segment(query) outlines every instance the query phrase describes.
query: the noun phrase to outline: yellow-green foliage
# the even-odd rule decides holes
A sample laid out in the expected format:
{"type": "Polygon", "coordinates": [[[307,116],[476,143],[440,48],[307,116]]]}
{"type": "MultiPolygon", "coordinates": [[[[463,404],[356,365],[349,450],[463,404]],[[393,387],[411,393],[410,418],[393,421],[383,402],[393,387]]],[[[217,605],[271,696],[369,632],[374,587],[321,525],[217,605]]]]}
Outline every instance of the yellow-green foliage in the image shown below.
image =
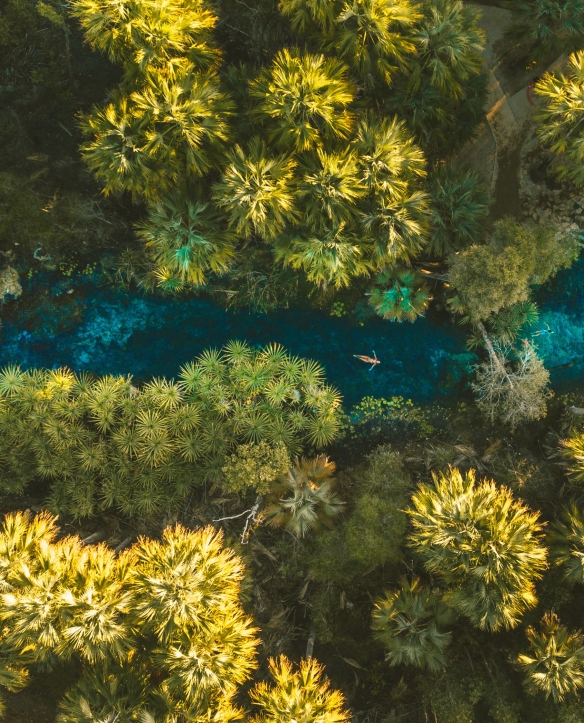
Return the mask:
{"type": "Polygon", "coordinates": [[[14,366],[0,373],[0,460],[3,490],[19,494],[31,480],[42,478],[52,481],[50,505],[55,509],[79,516],[92,514],[95,510],[113,507],[128,515],[145,515],[176,507],[194,487],[205,480],[221,481],[226,458],[242,443],[265,443],[280,445],[295,455],[306,444],[319,447],[333,440],[339,428],[340,395],[324,383],[324,372],[317,363],[289,357],[278,345],[254,351],[243,343],[233,342],[220,351],[209,351],[183,368],[177,382],[158,378],[138,389],[127,377],[106,377],[94,379],[65,370],[23,372],[14,366]]]}
{"type": "Polygon", "coordinates": [[[420,485],[412,498],[413,507],[408,511],[413,528],[410,540],[413,550],[423,558],[426,570],[452,588],[451,603],[477,627],[489,630],[509,629],[517,626],[523,613],[537,603],[534,584],[546,567],[546,549],[541,543],[542,526],[537,515],[516,499],[506,487],[499,487],[492,481],[485,480],[477,484],[472,469],[464,478],[456,468],[447,474],[433,475],[434,485],[420,485]]]}
{"type": "Polygon", "coordinates": [[[82,680],[67,694],[58,719],[63,722],[111,718],[131,703],[133,716],[150,714],[158,720],[170,721],[195,712],[202,716],[236,711],[231,701],[238,685],[245,681],[255,666],[256,631],[240,605],[240,585],[244,567],[231,550],[223,547],[222,534],[209,527],[191,532],[179,525],[165,530],[160,541],[140,538],[136,544],[118,557],[104,545],[84,546],[78,537],[66,537],[57,541],[55,519],[43,513],[32,520],[25,514],[7,515],[0,537],[0,567],[4,592],[0,599],[0,616],[4,622],[1,646],[12,654],[13,682],[0,681],[8,687],[17,687],[30,664],[60,659],[76,659],[82,667],[82,680]],[[151,675],[153,668],[160,672],[156,679],[151,675]]]}
{"type": "Polygon", "coordinates": [[[482,321],[504,308],[528,299],[531,285],[541,284],[560,269],[570,267],[579,253],[579,244],[575,235],[564,232],[552,225],[522,225],[508,217],[495,224],[494,232],[485,245],[474,245],[451,258],[449,277],[471,318],[482,321]]]}
{"type": "Polygon", "coordinates": [[[225,478],[223,485],[224,489],[230,492],[244,492],[251,488],[258,493],[264,494],[268,492],[272,483],[290,467],[290,457],[284,444],[280,443],[271,445],[262,440],[258,443],[243,444],[238,447],[235,454],[231,455],[226,465],[222,468],[225,478]]]}
{"type": "Polygon", "coordinates": [[[325,669],[313,659],[302,660],[297,669],[283,656],[270,660],[270,673],[274,682],[272,686],[263,682],[257,685],[251,692],[251,698],[254,704],[262,708],[261,713],[253,719],[253,723],[289,723],[289,721],[303,721],[303,723],[346,723],[350,717],[348,711],[344,708],[345,700],[340,692],[332,689],[323,674],[325,669]]]}

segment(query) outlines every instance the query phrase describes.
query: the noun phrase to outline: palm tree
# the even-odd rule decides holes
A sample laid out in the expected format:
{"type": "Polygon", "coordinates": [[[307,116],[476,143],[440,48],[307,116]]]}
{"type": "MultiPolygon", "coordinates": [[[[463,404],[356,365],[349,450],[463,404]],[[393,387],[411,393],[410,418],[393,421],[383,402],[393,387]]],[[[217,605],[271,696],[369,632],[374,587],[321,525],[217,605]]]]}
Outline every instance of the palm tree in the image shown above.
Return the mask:
{"type": "Polygon", "coordinates": [[[434,485],[421,485],[412,498],[413,507],[409,513],[414,530],[410,538],[411,546],[423,558],[426,569],[453,588],[452,605],[477,627],[493,631],[515,627],[524,611],[536,604],[534,584],[546,566],[546,551],[538,534],[542,528],[537,515],[515,500],[509,490],[487,480],[477,484],[472,469],[464,478],[456,468],[446,474],[433,475],[434,485]]]}
{"type": "Polygon", "coordinates": [[[584,185],[584,164],[581,151],[583,137],[581,123],[584,111],[584,50],[570,55],[567,75],[559,72],[546,74],[535,84],[535,92],[544,98],[544,105],[536,111],[535,118],[539,138],[558,158],[554,168],[560,178],[566,178],[579,186],[584,185]]]}
{"type": "Polygon", "coordinates": [[[460,0],[426,0],[423,6],[424,16],[416,39],[419,49],[408,82],[409,89],[414,92],[420,88],[423,79],[427,79],[430,85],[442,94],[454,98],[462,98],[464,94],[464,82],[472,76],[480,73],[482,65],[482,52],[485,42],[485,35],[478,25],[479,12],[471,6],[463,4],[460,0]]]}
{"type": "Polygon", "coordinates": [[[377,599],[373,612],[373,622],[372,627],[375,632],[375,638],[381,642],[387,650],[386,659],[392,666],[405,664],[427,669],[431,672],[437,672],[445,665],[444,651],[451,639],[451,632],[440,632],[439,628],[452,621],[448,606],[441,602],[439,594],[429,591],[422,587],[419,579],[415,579],[410,582],[403,577],[400,589],[394,592],[386,592],[384,597],[377,599]]]}
{"type": "Polygon", "coordinates": [[[413,28],[421,17],[407,0],[345,0],[336,19],[336,28],[332,37],[330,44],[342,58],[352,66],[360,76],[365,78],[374,71],[389,84],[397,68],[405,68],[409,58],[416,50],[416,45],[413,39],[413,28]]]}
{"type": "Polygon", "coordinates": [[[332,491],[335,466],[324,454],[312,459],[296,460],[294,466],[274,485],[271,496],[272,501],[264,513],[268,524],[284,527],[299,537],[304,537],[307,532],[320,524],[328,525],[331,518],[337,515],[342,509],[343,504],[332,491]]]}
{"type": "Polygon", "coordinates": [[[230,223],[236,233],[248,238],[253,234],[257,234],[267,240],[272,240],[282,231],[287,224],[297,220],[299,215],[295,206],[294,171],[297,163],[288,156],[273,157],[262,140],[255,138],[250,142],[247,153],[238,145],[228,153],[228,162],[220,182],[214,185],[214,199],[217,205],[225,209],[229,215],[230,223]]]}
{"type": "Polygon", "coordinates": [[[570,53],[582,46],[584,39],[584,7],[576,0],[507,0],[506,6],[512,12],[516,22],[505,31],[508,38],[529,46],[529,57],[539,61],[551,60],[563,53],[570,53]]]}
{"type": "Polygon", "coordinates": [[[431,199],[430,211],[431,215],[430,222],[431,231],[428,247],[429,252],[436,256],[443,257],[468,245],[479,241],[485,236],[489,204],[489,195],[484,181],[473,170],[462,170],[451,164],[439,166],[437,171],[429,177],[429,192],[431,199]]]}
{"type": "Polygon", "coordinates": [[[342,223],[338,226],[316,233],[309,229],[300,229],[288,236],[284,236],[279,239],[276,246],[276,259],[295,269],[302,269],[306,274],[308,280],[325,289],[330,285],[337,288],[349,286],[354,277],[367,275],[372,267],[372,241],[352,226],[342,223]]]}
{"type": "Polygon", "coordinates": [[[147,218],[136,224],[137,234],[144,241],[160,270],[166,270],[182,282],[199,286],[204,284],[208,273],[223,274],[228,270],[235,255],[234,237],[226,228],[220,213],[198,197],[201,194],[190,194],[186,189],[173,196],[165,196],[157,203],[149,206],[147,218]]]}
{"type": "Polygon", "coordinates": [[[263,70],[259,77],[250,85],[250,95],[257,100],[257,106],[253,112],[254,117],[267,125],[269,138],[277,146],[298,151],[304,151],[320,147],[325,140],[348,139],[354,121],[347,107],[353,102],[354,93],[347,80],[345,66],[337,60],[326,58],[322,55],[310,55],[284,49],[278,53],[270,67],[263,70]]]}
{"type": "Polygon", "coordinates": [[[575,504],[569,509],[564,511],[561,517],[561,521],[554,522],[548,536],[551,546],[550,554],[555,563],[563,567],[565,579],[571,583],[584,583],[584,517],[575,504]]]}
{"type": "Polygon", "coordinates": [[[563,455],[572,461],[568,472],[570,476],[576,483],[581,484],[584,480],[584,434],[576,430],[572,434],[568,439],[562,440],[561,444],[563,455]]]}
{"type": "Polygon", "coordinates": [[[186,175],[200,175],[210,166],[209,150],[220,145],[227,140],[227,121],[232,105],[211,77],[198,75],[191,72],[169,79],[158,72],[150,71],[144,86],[129,96],[118,95],[104,110],[96,109],[82,121],[82,128],[87,140],[82,149],[84,158],[99,180],[104,182],[104,193],[109,194],[118,191],[130,191],[135,198],[143,197],[154,201],[186,175]]]}
{"type": "Polygon", "coordinates": [[[290,17],[293,29],[301,33],[311,30],[316,30],[324,33],[330,35],[335,26],[336,15],[339,9],[338,3],[334,0],[280,0],[278,7],[284,16],[290,17]]]}
{"type": "Polygon", "coordinates": [[[304,210],[304,224],[317,231],[331,227],[336,228],[355,219],[359,212],[355,203],[365,194],[365,188],[360,179],[357,155],[348,149],[341,153],[328,153],[318,148],[316,155],[306,158],[299,169],[304,173],[298,185],[297,197],[299,206],[304,210]]]}
{"type": "Polygon", "coordinates": [[[106,53],[110,59],[123,61],[132,76],[136,70],[143,74],[147,68],[156,67],[172,72],[174,66],[185,58],[199,70],[207,71],[217,63],[219,54],[212,41],[211,31],[219,19],[200,1],[187,3],[183,2],[148,3],[138,1],[120,2],[113,0],[72,0],[71,9],[85,31],[88,42],[94,47],[106,53]]]}
{"type": "Polygon", "coordinates": [[[530,627],[526,630],[531,649],[529,654],[518,655],[518,661],[524,672],[528,689],[534,693],[543,692],[546,698],[552,697],[555,703],[562,702],[567,695],[576,694],[584,687],[584,637],[580,631],[571,633],[562,625],[554,611],[545,614],[542,620],[541,633],[530,627]]]}
{"type": "Polygon", "coordinates": [[[419,182],[426,174],[424,157],[403,124],[397,118],[380,120],[368,114],[360,122],[353,146],[358,158],[364,184],[369,192],[364,205],[364,226],[374,241],[374,257],[376,265],[382,267],[397,260],[408,260],[422,250],[426,238],[427,196],[419,188],[419,182]]]}
{"type": "Polygon", "coordinates": [[[269,660],[269,670],[274,682],[273,687],[262,681],[250,692],[251,701],[260,708],[260,713],[253,719],[253,723],[285,723],[292,720],[308,723],[346,723],[349,719],[349,714],[344,708],[344,698],[339,691],[331,689],[327,680],[323,678],[324,668],[312,658],[301,661],[296,671],[286,657],[281,656],[279,660],[273,659],[269,660]]]}
{"type": "Polygon", "coordinates": [[[430,293],[422,275],[410,268],[404,267],[394,267],[381,272],[376,279],[376,284],[368,294],[370,304],[381,317],[388,320],[401,322],[405,320],[414,322],[418,316],[423,316],[431,299],[430,293]]]}

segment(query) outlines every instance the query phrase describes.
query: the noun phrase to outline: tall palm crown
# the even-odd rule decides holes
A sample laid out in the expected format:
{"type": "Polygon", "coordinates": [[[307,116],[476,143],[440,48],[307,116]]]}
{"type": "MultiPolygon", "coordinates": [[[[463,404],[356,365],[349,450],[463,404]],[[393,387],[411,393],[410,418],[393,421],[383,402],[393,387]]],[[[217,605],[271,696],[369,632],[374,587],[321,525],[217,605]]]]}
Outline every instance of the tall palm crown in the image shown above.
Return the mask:
{"type": "Polygon", "coordinates": [[[427,196],[419,187],[419,182],[426,174],[424,157],[403,124],[396,118],[380,120],[367,115],[361,120],[353,146],[359,160],[363,181],[369,193],[364,204],[364,226],[374,240],[374,258],[378,266],[384,266],[398,259],[406,260],[420,252],[424,245],[426,236],[427,196]]]}
{"type": "Polygon", "coordinates": [[[451,639],[451,632],[440,632],[440,627],[451,622],[452,617],[447,606],[442,603],[438,594],[423,588],[418,578],[410,582],[404,578],[398,591],[385,593],[385,596],[377,600],[374,607],[372,627],[376,638],[387,648],[386,659],[392,665],[412,665],[435,672],[441,669],[445,663],[444,651],[451,639]]]}
{"type": "Polygon", "coordinates": [[[129,96],[119,97],[102,110],[97,109],[84,119],[82,126],[88,141],[81,147],[84,158],[97,177],[105,183],[104,193],[127,190],[137,197],[144,196],[149,200],[156,200],[160,193],[174,184],[184,175],[200,175],[210,166],[209,150],[227,141],[227,120],[233,107],[214,79],[188,72],[170,80],[158,73],[150,72],[147,84],[129,96]]]}
{"type": "Polygon", "coordinates": [[[376,280],[376,284],[368,294],[370,304],[381,317],[388,320],[401,322],[405,320],[414,322],[418,316],[423,316],[432,297],[422,275],[410,268],[397,267],[388,269],[380,273],[376,280]]]}
{"type": "Polygon", "coordinates": [[[506,35],[517,42],[530,45],[530,56],[538,60],[552,59],[563,52],[571,52],[581,47],[584,39],[584,8],[578,0],[507,0],[506,5],[513,14],[516,23],[506,30],[506,35]]]}
{"type": "Polygon", "coordinates": [[[536,111],[535,117],[538,135],[543,144],[549,147],[552,152],[558,156],[558,161],[554,166],[559,176],[570,180],[580,186],[584,185],[584,162],[582,156],[582,143],[583,133],[580,125],[584,112],[584,50],[570,55],[567,74],[559,73],[547,73],[535,84],[535,92],[544,99],[544,105],[536,111]]]}
{"type": "Polygon", "coordinates": [[[341,7],[336,20],[336,27],[329,44],[363,77],[372,72],[377,72],[386,82],[390,81],[397,68],[406,66],[409,56],[416,52],[416,45],[413,38],[413,29],[420,16],[407,0],[347,0],[341,7]]]}
{"type": "Polygon", "coordinates": [[[333,474],[336,466],[325,456],[321,455],[311,460],[304,459],[298,460],[273,488],[271,496],[273,501],[265,511],[265,517],[269,524],[283,526],[301,538],[311,529],[320,523],[328,523],[329,519],[341,511],[343,504],[332,492],[333,474]]]}
{"type": "Polygon", "coordinates": [[[328,153],[318,148],[316,157],[311,156],[300,166],[304,173],[298,185],[298,201],[305,213],[305,224],[317,231],[327,228],[334,228],[355,218],[359,212],[355,204],[366,191],[360,180],[357,155],[349,150],[342,153],[328,153]]]}
{"type": "Polygon", "coordinates": [[[353,100],[354,95],[346,76],[346,67],[338,61],[321,55],[310,55],[284,49],[278,53],[270,67],[263,70],[258,79],[251,84],[250,95],[258,101],[254,114],[258,120],[266,122],[270,139],[280,147],[304,151],[319,147],[327,139],[348,139],[353,123],[352,116],[347,107],[353,100]]]}
{"type": "Polygon", "coordinates": [[[197,0],[186,3],[181,0],[72,0],[72,13],[78,17],[88,40],[93,46],[107,53],[111,60],[121,60],[131,67],[126,69],[130,76],[135,76],[136,72],[143,73],[149,68],[159,68],[168,73],[183,65],[185,60],[200,70],[207,71],[218,62],[219,52],[213,45],[210,32],[219,19],[204,3],[197,0]]]}
{"type": "Polygon", "coordinates": [[[332,285],[337,288],[349,286],[354,277],[367,275],[372,267],[372,241],[358,229],[343,222],[338,226],[315,233],[310,229],[301,229],[279,239],[276,248],[276,258],[284,264],[295,269],[303,269],[309,281],[323,288],[332,285]]]}
{"type": "Polygon", "coordinates": [[[409,87],[414,91],[418,89],[424,77],[428,77],[431,86],[448,96],[459,98],[464,94],[463,83],[471,76],[479,73],[482,65],[481,53],[485,42],[484,34],[477,24],[478,11],[472,7],[464,4],[459,0],[428,0],[424,5],[424,17],[417,38],[420,49],[409,80],[409,87]]]}
{"type": "Polygon", "coordinates": [[[273,157],[262,140],[255,138],[250,143],[247,152],[238,145],[227,154],[228,162],[220,182],[214,185],[214,199],[218,205],[226,210],[229,215],[231,225],[236,233],[248,237],[255,233],[267,240],[273,239],[284,229],[285,225],[298,218],[298,212],[295,207],[294,186],[294,172],[297,162],[286,156],[273,157]]]}
{"type": "Polygon", "coordinates": [[[249,693],[253,703],[262,709],[261,714],[253,719],[253,723],[286,723],[292,720],[308,723],[346,723],[349,719],[349,713],[344,708],[344,698],[340,692],[331,689],[327,680],[323,678],[324,669],[314,659],[302,660],[296,671],[286,658],[283,656],[278,659],[271,659],[269,663],[270,674],[273,680],[273,685],[261,682],[249,693]]]}
{"type": "Polygon", "coordinates": [[[431,232],[428,247],[430,253],[440,256],[456,251],[467,245],[479,241],[484,237],[489,205],[489,196],[485,183],[478,174],[471,170],[461,170],[450,164],[441,167],[430,177],[429,191],[431,198],[430,212],[431,216],[430,222],[431,232]]]}
{"type": "Polygon", "coordinates": [[[455,468],[447,474],[434,475],[434,486],[421,485],[412,498],[413,507],[409,513],[414,530],[410,538],[412,548],[423,557],[426,569],[440,578],[448,585],[455,588],[452,601],[457,610],[468,617],[475,626],[489,630],[515,627],[524,611],[536,604],[534,584],[546,566],[546,550],[539,537],[542,528],[537,515],[515,500],[509,490],[487,480],[476,484],[474,471],[468,472],[465,478],[455,468]]]}
{"type": "Polygon", "coordinates": [[[565,579],[572,583],[584,583],[584,517],[581,511],[574,505],[569,509],[564,511],[561,517],[561,521],[556,521],[551,528],[548,536],[551,546],[550,555],[557,565],[563,567],[565,579]]]}
{"type": "Polygon", "coordinates": [[[235,255],[233,235],[228,231],[221,215],[207,203],[200,200],[189,200],[189,194],[182,192],[172,197],[166,196],[159,202],[150,206],[146,219],[136,224],[137,235],[144,240],[161,273],[167,272],[184,283],[189,283],[198,286],[203,285],[209,272],[221,274],[228,270],[235,255]]]}
{"type": "Polygon", "coordinates": [[[518,655],[518,661],[524,672],[527,686],[532,692],[543,692],[546,698],[552,697],[555,702],[561,702],[567,695],[578,693],[584,686],[584,637],[580,631],[571,633],[562,625],[554,612],[544,614],[540,633],[529,626],[527,634],[531,649],[529,654],[518,655]]]}

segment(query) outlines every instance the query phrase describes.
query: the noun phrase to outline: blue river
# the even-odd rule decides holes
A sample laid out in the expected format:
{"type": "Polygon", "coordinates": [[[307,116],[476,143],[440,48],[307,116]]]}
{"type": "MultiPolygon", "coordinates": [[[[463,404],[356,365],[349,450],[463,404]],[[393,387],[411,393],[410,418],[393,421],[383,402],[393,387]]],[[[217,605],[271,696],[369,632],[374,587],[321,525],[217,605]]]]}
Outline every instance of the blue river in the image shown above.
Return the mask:
{"type": "MultiPolygon", "coordinates": [[[[171,298],[120,291],[94,284],[40,277],[23,283],[23,295],[3,307],[3,325],[0,331],[0,366],[19,364],[24,368],[66,366],[77,371],[90,371],[101,374],[130,374],[139,382],[155,376],[175,377],[182,365],[210,347],[219,347],[231,339],[245,340],[254,346],[277,342],[293,354],[318,360],[325,368],[328,380],[342,392],[347,407],[366,396],[389,397],[398,395],[424,403],[461,393],[467,386],[478,357],[464,346],[468,331],[449,320],[420,319],[413,323],[391,323],[374,317],[361,325],[313,309],[293,308],[263,315],[222,309],[207,298],[171,298]],[[364,363],[353,358],[353,354],[371,355],[373,349],[382,363],[370,371],[364,363]]],[[[553,387],[562,390],[584,379],[584,261],[579,261],[572,269],[563,272],[535,295],[541,310],[540,322],[530,332],[545,330],[534,339],[552,376],[553,387]]]]}

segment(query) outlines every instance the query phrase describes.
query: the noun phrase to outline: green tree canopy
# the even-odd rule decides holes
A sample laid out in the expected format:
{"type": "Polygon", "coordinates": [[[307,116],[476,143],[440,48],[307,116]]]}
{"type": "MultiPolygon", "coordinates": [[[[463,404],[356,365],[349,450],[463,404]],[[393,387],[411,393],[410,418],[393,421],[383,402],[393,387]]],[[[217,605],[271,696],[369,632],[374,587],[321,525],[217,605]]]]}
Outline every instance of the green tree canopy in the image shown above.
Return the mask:
{"type": "Polygon", "coordinates": [[[487,480],[477,484],[472,470],[465,477],[455,468],[446,474],[433,475],[434,485],[420,485],[412,500],[413,507],[408,512],[414,529],[410,538],[412,549],[421,556],[427,569],[452,589],[451,604],[477,627],[489,630],[515,627],[524,612],[536,604],[534,583],[546,567],[546,548],[542,545],[539,534],[542,528],[538,515],[514,499],[510,491],[487,480]]]}
{"type": "Polygon", "coordinates": [[[477,320],[483,320],[504,308],[528,299],[531,286],[544,283],[548,278],[562,268],[570,267],[579,253],[579,245],[575,236],[560,230],[553,225],[520,225],[509,217],[496,223],[492,234],[485,245],[474,245],[450,258],[449,276],[471,318],[477,320]]]}

